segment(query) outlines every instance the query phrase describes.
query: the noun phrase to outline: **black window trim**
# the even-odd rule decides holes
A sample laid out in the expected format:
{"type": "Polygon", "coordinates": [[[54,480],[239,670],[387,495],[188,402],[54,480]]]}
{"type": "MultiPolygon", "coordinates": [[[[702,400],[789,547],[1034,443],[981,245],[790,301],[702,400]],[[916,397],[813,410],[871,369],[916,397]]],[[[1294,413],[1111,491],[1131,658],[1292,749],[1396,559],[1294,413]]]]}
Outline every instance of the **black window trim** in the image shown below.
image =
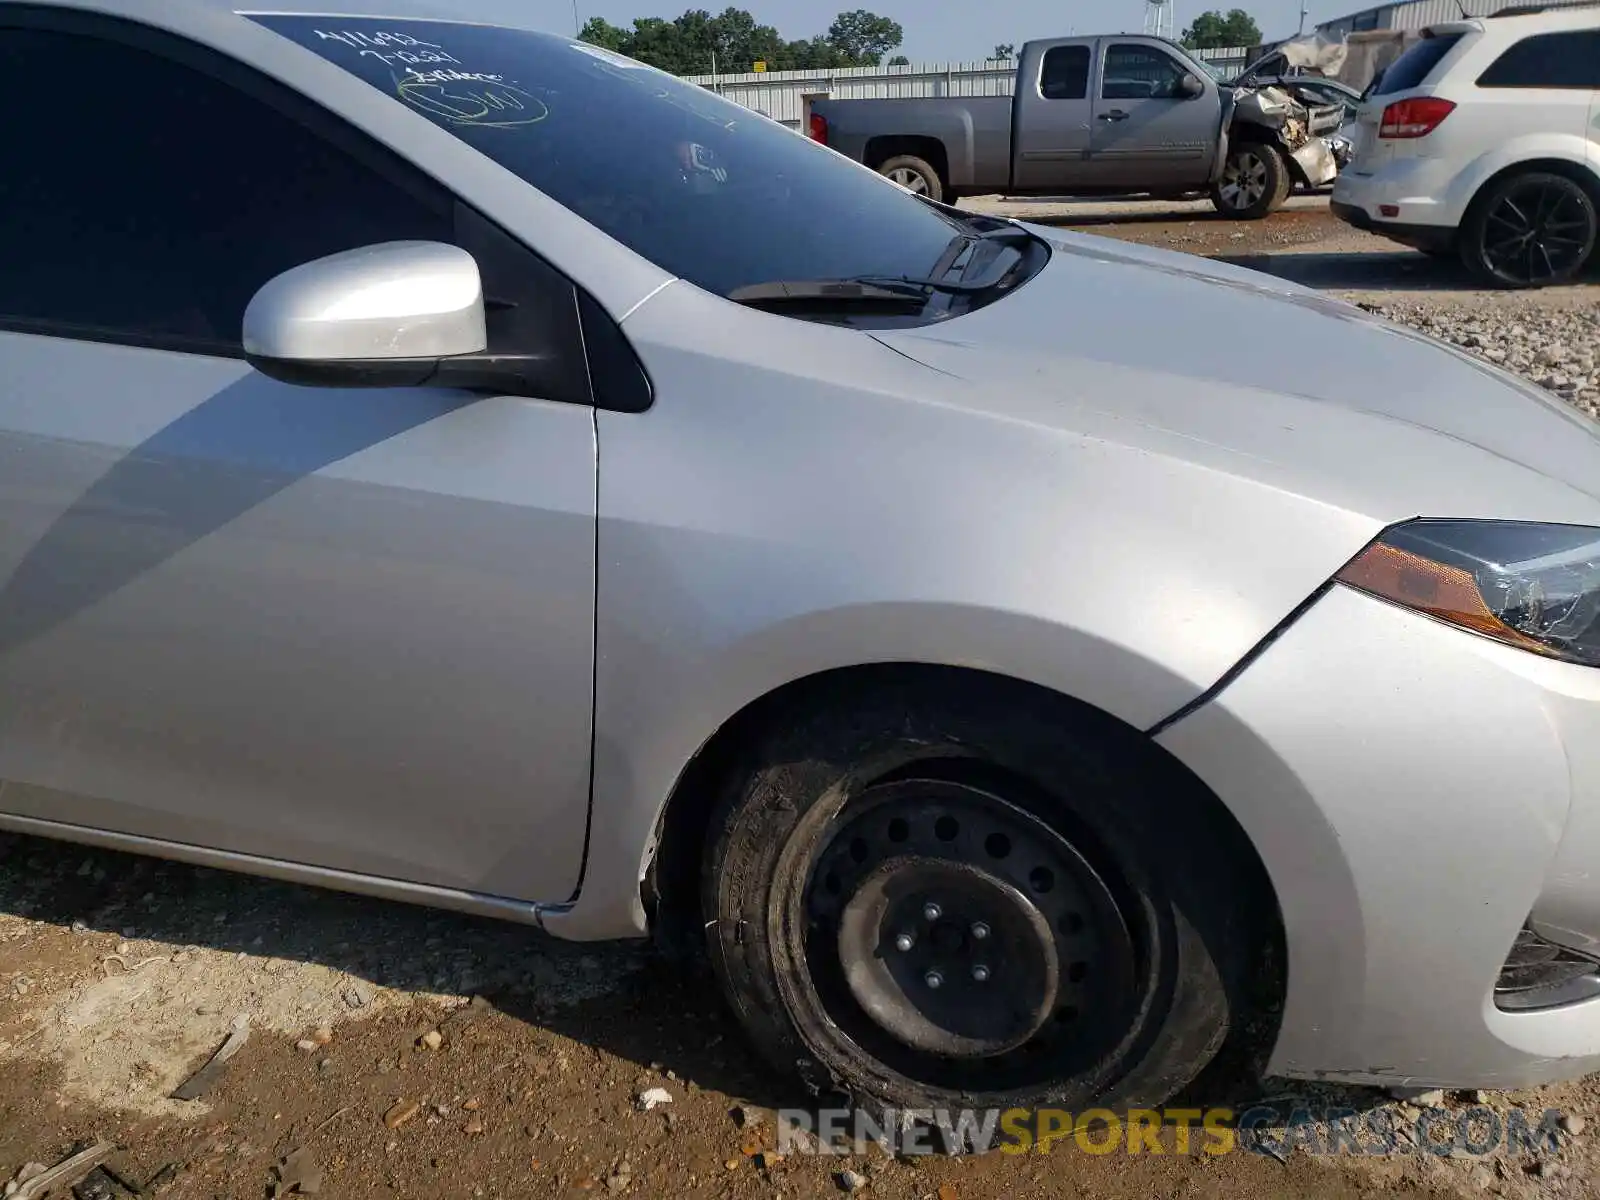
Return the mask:
{"type": "MultiPolygon", "coordinates": [[[[0,30],[17,29],[88,37],[144,52],[193,70],[272,109],[437,212],[456,238],[462,208],[515,242],[544,267],[570,284],[578,312],[577,343],[570,351],[581,360],[584,395],[541,394],[536,398],[627,412],[645,412],[653,401],[653,388],[641,361],[620,326],[586,290],[527,244],[471,205],[447,184],[310,97],[244,61],[182,35],[144,25],[130,18],[63,8],[9,4],[0,7],[0,30]],[[591,348],[603,345],[618,353],[625,348],[633,361],[623,369],[599,370],[591,348]]],[[[60,321],[0,315],[0,331],[238,361],[246,358],[241,344],[167,334],[149,334],[60,321]]]]}
{"type": "Polygon", "coordinates": [[[1560,91],[1579,92],[1600,90],[1600,81],[1592,83],[1546,83],[1530,84],[1485,82],[1507,58],[1525,45],[1545,39],[1566,37],[1581,38],[1588,35],[1600,42],[1600,30],[1588,28],[1563,30],[1549,30],[1531,33],[1525,35],[1505,48],[1480,74],[1475,81],[1475,87],[1488,91],[1560,91]]]}

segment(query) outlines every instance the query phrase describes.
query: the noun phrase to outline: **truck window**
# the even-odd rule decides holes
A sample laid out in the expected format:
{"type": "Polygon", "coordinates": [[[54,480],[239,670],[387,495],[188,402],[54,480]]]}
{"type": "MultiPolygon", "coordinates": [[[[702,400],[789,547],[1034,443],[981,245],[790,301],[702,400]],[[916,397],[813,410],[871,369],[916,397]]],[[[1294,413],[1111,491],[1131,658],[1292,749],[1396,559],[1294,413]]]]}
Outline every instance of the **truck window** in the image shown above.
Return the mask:
{"type": "Polygon", "coordinates": [[[1137,99],[1172,99],[1179,95],[1179,82],[1187,72],[1169,55],[1149,47],[1133,44],[1112,44],[1106,52],[1101,94],[1102,99],[1132,100],[1137,99]]]}
{"type": "Polygon", "coordinates": [[[1090,52],[1088,46],[1055,46],[1046,52],[1041,68],[1040,87],[1042,98],[1054,100],[1079,100],[1087,98],[1090,61],[1090,52]]]}

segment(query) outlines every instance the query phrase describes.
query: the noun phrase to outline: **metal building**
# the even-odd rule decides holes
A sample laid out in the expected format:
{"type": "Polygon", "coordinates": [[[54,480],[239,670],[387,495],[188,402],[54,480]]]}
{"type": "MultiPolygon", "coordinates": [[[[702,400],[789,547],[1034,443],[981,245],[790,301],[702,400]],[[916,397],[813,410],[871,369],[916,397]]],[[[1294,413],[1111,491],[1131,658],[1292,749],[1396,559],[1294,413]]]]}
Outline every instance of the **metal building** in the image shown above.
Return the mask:
{"type": "MultiPolygon", "coordinates": [[[[1319,31],[1334,35],[1376,30],[1419,30],[1431,25],[1469,17],[1486,17],[1520,0],[1405,0],[1400,0],[1320,23],[1317,27],[1319,31]]],[[[1569,7],[1591,5],[1596,0],[1541,0],[1547,7],[1569,7]]]]}

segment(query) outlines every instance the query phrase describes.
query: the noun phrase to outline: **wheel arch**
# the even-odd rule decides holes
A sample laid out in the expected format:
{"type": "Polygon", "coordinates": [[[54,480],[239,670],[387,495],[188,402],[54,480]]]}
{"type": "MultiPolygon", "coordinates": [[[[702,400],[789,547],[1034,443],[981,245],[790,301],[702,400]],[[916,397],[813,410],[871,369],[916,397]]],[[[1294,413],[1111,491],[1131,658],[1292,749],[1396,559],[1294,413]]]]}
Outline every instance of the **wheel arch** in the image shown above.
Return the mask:
{"type": "Polygon", "coordinates": [[[874,170],[879,170],[883,164],[896,157],[907,155],[923,159],[938,173],[941,184],[947,192],[951,186],[950,153],[942,139],[929,135],[884,135],[868,139],[863,154],[863,163],[874,170]]]}
{"type": "Polygon", "coordinates": [[[1450,191],[1446,207],[1459,213],[1457,228],[1464,226],[1473,210],[1494,185],[1518,173],[1545,172],[1566,176],[1583,186],[1600,210],[1600,172],[1588,157],[1588,144],[1583,139],[1551,136],[1497,148],[1481,157],[1458,176],[1450,191]]]}
{"type": "MultiPolygon", "coordinates": [[[[759,731],[791,714],[817,705],[847,702],[851,693],[876,683],[910,683],[931,693],[980,681],[1010,694],[1018,705],[1047,705],[1059,713],[1064,725],[1091,728],[1098,737],[1123,741],[1130,751],[1152,755],[1190,794],[1204,797],[1244,858],[1242,880],[1255,875],[1245,891],[1256,888],[1270,931],[1269,969],[1262,972],[1258,1010],[1278,1012],[1284,992],[1284,926],[1277,895],[1260,853],[1224,801],[1184,763],[1139,728],[1097,706],[1037,683],[983,669],[924,662],[866,663],[826,670],[792,680],[755,698],[723,721],[682,769],[657,818],[650,860],[641,877],[641,898],[658,941],[671,952],[696,953],[700,944],[699,881],[708,825],[728,780],[739,769],[743,748],[754,741],[759,731]]],[[[1274,1029],[1259,1048],[1268,1051],[1276,1039],[1274,1029]]]]}

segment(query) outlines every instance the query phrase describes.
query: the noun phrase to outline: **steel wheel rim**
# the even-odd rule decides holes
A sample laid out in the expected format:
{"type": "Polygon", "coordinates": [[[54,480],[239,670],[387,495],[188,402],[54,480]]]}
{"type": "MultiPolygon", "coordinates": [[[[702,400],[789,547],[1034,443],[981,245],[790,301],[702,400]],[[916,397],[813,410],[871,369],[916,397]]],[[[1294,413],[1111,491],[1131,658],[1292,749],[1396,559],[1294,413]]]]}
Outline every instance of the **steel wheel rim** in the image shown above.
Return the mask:
{"type": "Polygon", "coordinates": [[[1257,154],[1251,151],[1244,151],[1229,158],[1219,190],[1220,194],[1229,207],[1237,210],[1247,208],[1257,203],[1265,196],[1267,189],[1267,167],[1265,161],[1257,154]]]}
{"type": "Polygon", "coordinates": [[[1593,228],[1583,196],[1575,189],[1552,184],[1532,183],[1514,189],[1502,196],[1486,216],[1482,241],[1485,261],[1496,275],[1515,283],[1536,284],[1569,274],[1581,267],[1593,246],[1593,228]]]}
{"type": "Polygon", "coordinates": [[[930,191],[927,181],[921,173],[913,169],[901,167],[889,172],[889,178],[894,182],[918,194],[926,194],[930,191]]]}
{"type": "Polygon", "coordinates": [[[941,780],[909,780],[874,786],[843,812],[834,834],[815,857],[802,902],[805,921],[804,965],[815,995],[831,1023],[862,1052],[920,1084],[964,1090],[1003,1090],[1068,1077],[1102,1061],[1125,1035],[1139,1009],[1135,938],[1112,890],[1071,840],[991,788],[941,780]]]}

